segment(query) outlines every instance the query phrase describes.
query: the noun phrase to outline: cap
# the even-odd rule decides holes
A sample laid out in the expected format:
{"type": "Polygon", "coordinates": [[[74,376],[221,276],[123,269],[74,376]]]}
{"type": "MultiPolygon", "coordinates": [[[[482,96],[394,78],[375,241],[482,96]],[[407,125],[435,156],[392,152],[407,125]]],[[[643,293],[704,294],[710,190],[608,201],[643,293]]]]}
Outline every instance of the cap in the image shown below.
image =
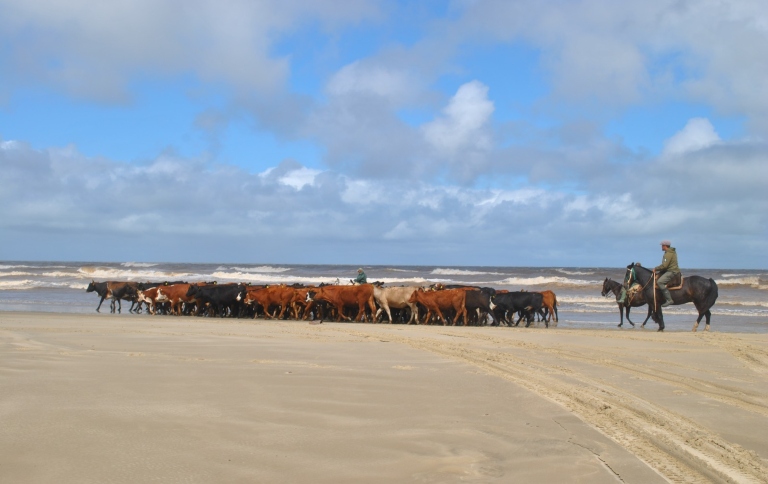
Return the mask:
{"type": "Polygon", "coordinates": [[[660,245],[665,246],[670,246],[671,248],[671,241],[667,240],[662,240],[660,243],[660,245]]]}
{"type": "Polygon", "coordinates": [[[360,268],[359,267],[358,272],[363,272],[363,270],[364,269],[360,268]]]}

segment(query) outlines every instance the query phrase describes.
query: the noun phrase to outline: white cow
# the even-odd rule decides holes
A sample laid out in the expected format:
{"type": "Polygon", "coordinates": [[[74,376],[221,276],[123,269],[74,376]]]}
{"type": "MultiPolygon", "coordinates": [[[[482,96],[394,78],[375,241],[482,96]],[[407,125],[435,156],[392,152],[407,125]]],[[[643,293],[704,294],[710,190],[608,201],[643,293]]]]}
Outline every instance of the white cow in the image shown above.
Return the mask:
{"type": "Polygon", "coordinates": [[[392,323],[392,319],[390,307],[401,309],[409,306],[411,314],[408,324],[411,324],[414,320],[418,322],[418,308],[416,303],[410,303],[409,300],[413,292],[420,288],[417,286],[393,287],[381,288],[375,285],[373,295],[376,302],[380,307],[376,313],[376,321],[383,310],[388,314],[389,322],[392,323]]]}

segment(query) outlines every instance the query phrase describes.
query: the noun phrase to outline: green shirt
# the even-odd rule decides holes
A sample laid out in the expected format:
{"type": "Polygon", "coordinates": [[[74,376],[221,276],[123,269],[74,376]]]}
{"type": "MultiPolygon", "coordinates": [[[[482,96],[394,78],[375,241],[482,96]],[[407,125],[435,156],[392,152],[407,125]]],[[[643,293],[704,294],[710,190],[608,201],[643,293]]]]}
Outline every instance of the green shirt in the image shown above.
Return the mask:
{"type": "Polygon", "coordinates": [[[680,269],[678,263],[676,249],[672,247],[665,250],[663,258],[661,264],[654,269],[658,272],[680,273],[680,269]]]}
{"type": "Polygon", "coordinates": [[[354,282],[359,284],[363,284],[367,283],[367,277],[365,273],[361,271],[362,272],[359,272],[354,282]]]}

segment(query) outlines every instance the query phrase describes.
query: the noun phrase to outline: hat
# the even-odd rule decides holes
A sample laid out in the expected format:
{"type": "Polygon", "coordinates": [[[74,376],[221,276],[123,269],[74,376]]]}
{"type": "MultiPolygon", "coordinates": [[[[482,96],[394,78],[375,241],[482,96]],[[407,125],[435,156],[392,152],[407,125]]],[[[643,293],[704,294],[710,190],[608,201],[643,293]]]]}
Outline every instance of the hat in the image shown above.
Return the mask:
{"type": "Polygon", "coordinates": [[[363,270],[364,269],[360,268],[359,267],[358,272],[363,272],[363,270]]]}
{"type": "Polygon", "coordinates": [[[671,247],[671,241],[667,240],[662,240],[660,243],[660,245],[664,246],[668,246],[671,247]]]}

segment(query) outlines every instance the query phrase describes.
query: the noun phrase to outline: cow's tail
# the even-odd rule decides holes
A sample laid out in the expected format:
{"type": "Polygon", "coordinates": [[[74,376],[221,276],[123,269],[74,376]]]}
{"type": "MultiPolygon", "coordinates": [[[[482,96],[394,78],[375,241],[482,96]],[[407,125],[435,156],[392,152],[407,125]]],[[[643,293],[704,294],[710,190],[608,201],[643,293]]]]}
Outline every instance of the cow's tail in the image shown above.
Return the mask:
{"type": "Polygon", "coordinates": [[[559,322],[559,320],[557,308],[558,305],[556,295],[553,294],[553,304],[554,316],[555,322],[559,322]]]}

